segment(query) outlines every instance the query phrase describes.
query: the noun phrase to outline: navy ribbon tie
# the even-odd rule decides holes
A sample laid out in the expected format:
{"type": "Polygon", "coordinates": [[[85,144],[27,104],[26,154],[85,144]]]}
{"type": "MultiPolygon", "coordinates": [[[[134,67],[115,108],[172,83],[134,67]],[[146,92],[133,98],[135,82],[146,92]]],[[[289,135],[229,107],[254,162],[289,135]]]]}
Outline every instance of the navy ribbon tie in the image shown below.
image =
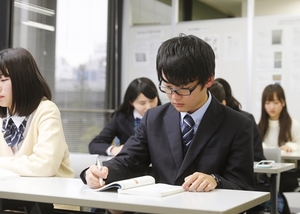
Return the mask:
{"type": "Polygon", "coordinates": [[[141,122],[141,118],[135,118],[134,123],[134,131],[140,123],[141,122]]]}
{"type": "Polygon", "coordinates": [[[190,115],[186,114],[183,120],[184,124],[184,128],[182,132],[182,138],[183,142],[184,154],[186,154],[188,148],[194,136],[194,127],[195,123],[193,119],[190,115]]]}
{"type": "Polygon", "coordinates": [[[8,145],[8,146],[12,147],[17,144],[23,140],[23,133],[25,129],[26,125],[26,118],[20,125],[18,129],[17,127],[11,118],[10,118],[6,127],[5,128],[6,120],[5,118],[3,121],[2,131],[6,133],[4,133],[4,138],[6,141],[8,145]]]}

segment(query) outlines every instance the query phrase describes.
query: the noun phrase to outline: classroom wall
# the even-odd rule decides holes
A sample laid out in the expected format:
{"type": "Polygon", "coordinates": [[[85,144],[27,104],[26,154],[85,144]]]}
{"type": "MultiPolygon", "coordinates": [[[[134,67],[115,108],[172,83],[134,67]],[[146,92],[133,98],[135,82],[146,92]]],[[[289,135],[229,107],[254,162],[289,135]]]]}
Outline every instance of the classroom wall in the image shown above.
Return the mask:
{"type": "MultiPolygon", "coordinates": [[[[131,80],[138,77],[143,76],[151,78],[154,82],[158,84],[155,67],[156,53],[160,43],[172,37],[176,36],[180,33],[193,34],[207,41],[214,49],[216,56],[216,77],[221,77],[227,80],[230,84],[232,88],[234,96],[241,102],[243,109],[254,114],[257,121],[259,120],[261,104],[261,94],[264,87],[268,84],[276,82],[282,84],[285,90],[287,99],[288,109],[292,117],[296,119],[300,122],[300,111],[297,109],[300,104],[299,92],[300,82],[300,53],[298,50],[300,38],[300,11],[297,15],[283,15],[262,16],[254,17],[253,22],[253,35],[249,35],[247,31],[247,26],[248,22],[247,18],[218,19],[212,20],[184,22],[166,25],[136,26],[129,26],[124,30],[125,42],[123,50],[123,66],[122,87],[124,91],[131,80]],[[253,42],[252,46],[253,50],[251,62],[247,55],[248,36],[252,36],[253,42]],[[252,70],[248,71],[249,63],[252,70]]],[[[255,5],[256,10],[255,14],[262,14],[263,8],[268,7],[258,0],[255,5]]],[[[300,10],[299,1],[289,1],[286,8],[281,7],[284,11],[292,7],[291,3],[300,10]]],[[[161,94],[162,102],[168,102],[167,98],[165,94],[161,94]]],[[[292,9],[292,14],[296,11],[292,9]]],[[[246,7],[243,3],[242,8],[246,7]]]]}
{"type": "Polygon", "coordinates": [[[285,91],[288,110],[292,117],[296,119],[300,122],[300,113],[299,109],[300,103],[300,49],[299,51],[300,43],[300,15],[296,16],[280,16],[258,17],[254,18],[253,45],[253,58],[252,99],[252,111],[257,121],[260,117],[261,105],[261,94],[266,85],[277,83],[282,85],[285,91]]]}

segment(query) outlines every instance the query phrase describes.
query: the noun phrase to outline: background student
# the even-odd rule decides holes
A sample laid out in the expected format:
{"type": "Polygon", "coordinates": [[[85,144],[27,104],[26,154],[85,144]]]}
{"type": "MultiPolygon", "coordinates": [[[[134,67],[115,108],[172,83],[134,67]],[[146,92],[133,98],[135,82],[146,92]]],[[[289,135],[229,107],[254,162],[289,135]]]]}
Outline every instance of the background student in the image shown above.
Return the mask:
{"type": "Polygon", "coordinates": [[[282,87],[278,84],[271,84],[266,86],[262,94],[261,112],[261,116],[258,125],[260,131],[263,138],[263,147],[280,147],[284,151],[289,152],[297,150],[300,148],[300,126],[299,122],[291,118],[288,112],[287,108],[287,104],[284,91],[282,87]]]}
{"type": "Polygon", "coordinates": [[[2,135],[0,135],[0,168],[14,172],[22,176],[43,176],[73,177],[74,173],[70,166],[68,146],[65,140],[59,109],[51,100],[51,92],[49,87],[45,80],[42,76],[32,55],[26,50],[22,48],[12,48],[0,51],[0,112],[2,128],[2,135]]]}
{"type": "Polygon", "coordinates": [[[91,154],[110,155],[114,156],[119,153],[123,146],[130,136],[134,134],[136,128],[139,124],[146,111],[151,108],[161,105],[161,103],[156,86],[150,79],[143,77],[133,80],[129,85],[126,90],[122,103],[116,111],[112,114],[110,119],[107,125],[103,129],[98,136],[97,136],[90,142],[89,147],[89,151],[91,154]],[[116,137],[119,145],[112,145],[112,142],[116,137]]]}
{"type": "MultiPolygon", "coordinates": [[[[226,98],[229,101],[230,107],[239,112],[242,113],[251,119],[253,124],[253,130],[254,136],[253,140],[254,152],[254,160],[259,161],[265,159],[263,155],[262,143],[258,128],[256,123],[252,114],[241,110],[241,104],[233,97],[229,83],[225,79],[217,78],[209,89],[209,90],[223,105],[227,105],[226,98]],[[224,85],[227,90],[225,94],[224,85]],[[230,96],[226,97],[226,95],[227,94],[230,96]]],[[[255,173],[255,190],[260,191],[270,191],[270,184],[269,179],[267,175],[262,173],[255,173]]],[[[270,202],[264,203],[253,208],[247,211],[247,214],[254,214],[263,213],[263,211],[270,211],[270,207],[267,206],[271,203],[270,202]]],[[[278,208],[282,211],[284,207],[285,213],[289,213],[288,205],[286,200],[283,194],[279,194],[278,197],[281,200],[278,200],[278,208]]]]}
{"type": "Polygon", "coordinates": [[[247,112],[242,110],[241,107],[242,107],[240,103],[233,95],[230,84],[224,79],[222,78],[216,78],[214,81],[213,85],[209,88],[210,92],[223,104],[243,114],[252,120],[253,136],[254,159],[254,161],[266,160],[263,153],[262,142],[259,130],[253,115],[247,112]]]}
{"type": "Polygon", "coordinates": [[[254,186],[253,157],[252,146],[252,125],[251,120],[219,103],[207,90],[214,81],[215,58],[213,49],[205,42],[196,36],[181,35],[163,42],[158,51],[157,58],[157,71],[161,92],[166,93],[170,102],[147,111],[143,118],[134,135],[130,137],[119,154],[112,159],[103,163],[105,165],[101,171],[94,165],[81,173],[81,179],[92,188],[100,188],[99,177],[104,178],[106,183],[136,176],[152,163],[153,175],[157,182],[180,185],[187,191],[210,191],[216,188],[253,190],[254,186]]]}
{"type": "MultiPolygon", "coordinates": [[[[282,87],[278,84],[271,84],[266,86],[262,93],[261,112],[261,117],[258,125],[263,141],[263,147],[268,148],[276,147],[280,147],[282,151],[289,152],[299,150],[300,138],[300,126],[299,122],[291,118],[288,112],[287,107],[287,103],[284,91],[282,87]]],[[[297,166],[297,169],[281,173],[280,186],[280,191],[283,192],[293,191],[299,186],[298,182],[298,178],[300,178],[300,173],[299,166],[297,166]]]]}

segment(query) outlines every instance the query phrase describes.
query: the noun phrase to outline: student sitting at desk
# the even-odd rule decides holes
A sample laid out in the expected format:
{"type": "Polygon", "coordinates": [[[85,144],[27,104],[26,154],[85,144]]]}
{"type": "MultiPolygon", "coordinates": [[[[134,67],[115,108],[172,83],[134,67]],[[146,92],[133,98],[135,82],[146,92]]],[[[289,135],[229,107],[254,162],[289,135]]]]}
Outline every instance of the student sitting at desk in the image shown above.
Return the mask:
{"type": "Polygon", "coordinates": [[[99,178],[106,179],[103,184],[136,176],[143,172],[152,162],[153,174],[157,182],[180,185],[187,191],[209,192],[217,188],[244,190],[252,190],[254,186],[254,180],[252,138],[252,124],[250,119],[239,113],[219,103],[207,90],[214,82],[215,57],[213,49],[207,43],[194,35],[176,37],[163,42],[158,51],[156,64],[160,90],[167,95],[170,102],[147,111],[143,118],[134,135],[130,137],[119,154],[114,158],[103,163],[103,169],[99,170],[96,165],[92,165],[81,173],[82,181],[92,188],[100,188],[99,178]]]}
{"type": "Polygon", "coordinates": [[[89,152],[92,154],[109,155],[114,156],[119,153],[123,146],[130,136],[134,134],[136,128],[139,124],[146,111],[151,108],[161,105],[161,103],[156,86],[150,79],[143,77],[133,80],[129,85],[126,90],[122,103],[117,110],[113,113],[111,118],[107,125],[103,129],[98,136],[97,136],[90,142],[89,147],[89,152]],[[116,136],[118,140],[118,146],[111,145],[116,136]]]}
{"type": "MultiPolygon", "coordinates": [[[[253,132],[254,136],[253,140],[254,154],[254,161],[258,161],[266,159],[263,154],[262,142],[259,130],[254,118],[252,114],[241,110],[241,104],[237,100],[237,99],[233,97],[230,85],[226,80],[221,78],[217,78],[209,89],[210,92],[223,104],[243,114],[248,117],[252,120],[253,132]]],[[[262,173],[256,173],[255,175],[256,181],[256,185],[255,190],[260,191],[270,191],[270,184],[267,175],[262,173]]],[[[278,196],[279,200],[278,201],[278,205],[280,212],[285,214],[289,213],[288,205],[286,199],[283,194],[279,193],[278,196]]],[[[264,211],[269,208],[269,203],[264,203],[260,205],[253,208],[246,213],[248,214],[257,214],[264,211]]]]}
{"type": "MultiPolygon", "coordinates": [[[[59,109],[51,100],[51,91],[46,81],[42,76],[32,55],[26,50],[22,48],[13,48],[0,51],[0,110],[2,129],[2,135],[0,135],[0,168],[14,172],[22,176],[44,176],[73,177],[74,173],[70,166],[68,146],[65,140],[59,109]]],[[[3,205],[0,200],[0,204],[3,205]]]]}
{"type": "Polygon", "coordinates": [[[299,122],[291,118],[287,110],[287,104],[283,88],[278,84],[272,84],[267,86],[266,86],[262,94],[261,113],[261,117],[258,126],[262,136],[263,136],[263,147],[280,147],[284,151],[289,152],[297,150],[300,148],[300,126],[299,122]]]}
{"type": "MultiPolygon", "coordinates": [[[[282,151],[289,152],[299,150],[300,146],[300,126],[299,122],[291,118],[288,112],[287,107],[287,103],[284,91],[282,87],[278,84],[271,84],[266,86],[262,93],[261,112],[261,117],[258,126],[263,139],[263,147],[265,148],[280,147],[282,151]]],[[[297,167],[297,169],[281,173],[280,186],[280,191],[285,192],[293,191],[299,187],[298,182],[298,178],[300,178],[300,171],[297,167]]]]}

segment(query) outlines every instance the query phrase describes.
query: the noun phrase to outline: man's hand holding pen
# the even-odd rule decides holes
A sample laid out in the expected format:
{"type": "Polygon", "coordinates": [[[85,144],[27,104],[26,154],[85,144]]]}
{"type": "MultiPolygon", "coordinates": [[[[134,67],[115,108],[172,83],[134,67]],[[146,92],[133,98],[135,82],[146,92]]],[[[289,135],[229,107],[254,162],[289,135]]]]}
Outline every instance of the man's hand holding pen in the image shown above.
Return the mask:
{"type": "Polygon", "coordinates": [[[99,188],[105,185],[105,181],[102,179],[106,179],[108,174],[108,168],[102,165],[102,161],[97,158],[97,165],[91,165],[87,171],[86,172],[86,180],[89,187],[94,188],[99,188]]]}

